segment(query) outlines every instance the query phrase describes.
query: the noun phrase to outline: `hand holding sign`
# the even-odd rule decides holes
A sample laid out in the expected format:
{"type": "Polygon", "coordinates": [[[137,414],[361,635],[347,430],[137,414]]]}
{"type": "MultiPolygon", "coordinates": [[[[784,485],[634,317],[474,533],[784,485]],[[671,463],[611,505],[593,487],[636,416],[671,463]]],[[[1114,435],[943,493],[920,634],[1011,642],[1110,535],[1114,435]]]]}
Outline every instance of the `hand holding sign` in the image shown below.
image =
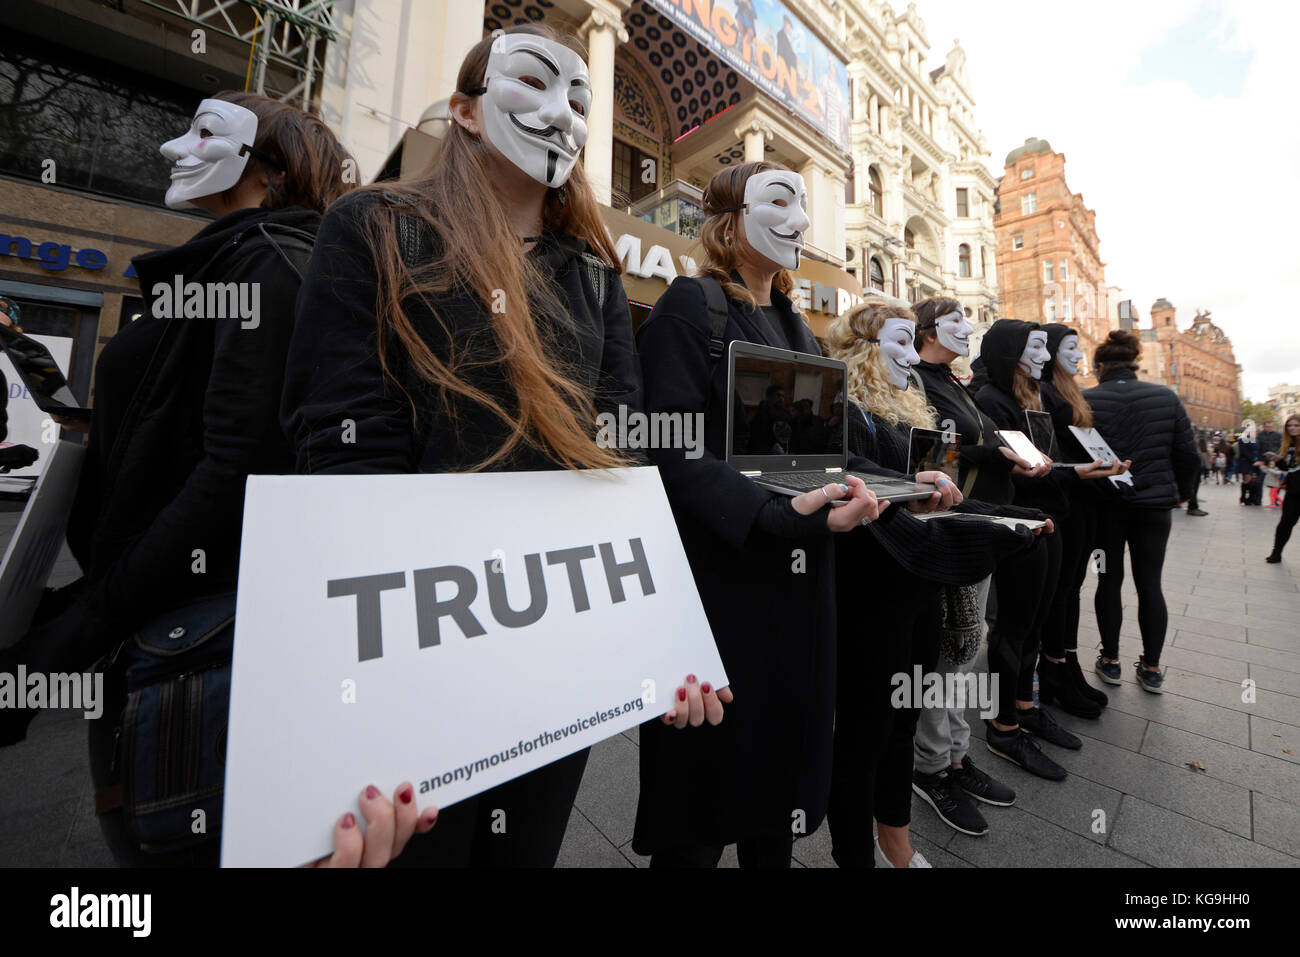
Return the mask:
{"type": "Polygon", "coordinates": [[[706,719],[710,725],[718,725],[723,719],[724,712],[723,704],[730,704],[734,699],[729,687],[715,689],[707,682],[701,685],[692,673],[687,676],[684,685],[676,689],[673,707],[660,719],[666,724],[670,724],[679,729],[685,728],[688,724],[693,727],[700,727],[706,719]]]}
{"type": "Polygon", "coordinates": [[[438,814],[436,807],[419,812],[414,800],[414,789],[409,781],[398,786],[391,803],[371,784],[359,796],[359,805],[366,822],[364,836],[352,812],[343,815],[336,824],[334,834],[334,854],[305,866],[315,868],[383,867],[400,855],[412,835],[429,833],[436,822],[438,814]]]}

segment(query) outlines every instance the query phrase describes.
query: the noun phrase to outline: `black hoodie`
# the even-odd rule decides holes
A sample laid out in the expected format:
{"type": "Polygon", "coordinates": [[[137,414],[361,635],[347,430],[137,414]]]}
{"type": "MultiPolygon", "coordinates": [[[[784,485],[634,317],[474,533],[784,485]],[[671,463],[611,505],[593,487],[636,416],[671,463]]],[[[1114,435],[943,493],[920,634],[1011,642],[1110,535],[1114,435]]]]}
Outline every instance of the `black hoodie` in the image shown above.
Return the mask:
{"type": "Polygon", "coordinates": [[[1074,423],[1074,408],[1059,392],[1054,383],[1055,369],[1057,365],[1056,356],[1063,340],[1070,335],[1078,336],[1077,330],[1059,322],[1043,326],[1048,334],[1047,346],[1050,356],[1049,361],[1044,366],[1040,383],[1040,393],[1045,411],[1051,414],[1058,448],[1058,460],[1075,463],[1090,461],[1090,457],[1068,428],[1074,423]]]}
{"type": "Polygon", "coordinates": [[[314,211],[292,206],[281,210],[244,209],[214,221],[181,246],[133,258],[144,303],[142,318],[123,326],[103,349],[96,368],[95,406],[89,443],[67,539],[86,576],[83,600],[115,629],[128,631],[159,612],[205,592],[234,588],[237,573],[244,486],[248,474],[293,472],[293,459],[277,418],[296,297],[320,216],[314,211]],[[177,275],[186,283],[245,283],[259,290],[257,324],[236,318],[157,318],[154,287],[173,287],[177,275]],[[194,573],[194,549],[203,549],[204,574],[194,573]]]}
{"type": "MultiPolygon", "coordinates": [[[[981,356],[989,381],[977,392],[976,399],[982,410],[1003,430],[1029,431],[1024,413],[1013,393],[1014,377],[1031,332],[1043,330],[1043,325],[1012,319],[1002,319],[994,323],[982,340],[981,356]]],[[[1058,519],[1069,513],[1067,486],[1078,475],[1071,469],[1055,469],[1049,475],[1038,478],[1012,474],[1016,504],[1041,509],[1058,519]]]]}
{"type": "Polygon", "coordinates": [[[953,376],[948,365],[922,361],[914,367],[922,384],[928,403],[937,410],[940,429],[951,428],[961,437],[959,483],[964,496],[999,505],[1010,504],[1015,496],[1010,478],[1013,462],[1000,452],[1000,444],[994,433],[998,426],[982,412],[965,386],[953,376]]]}

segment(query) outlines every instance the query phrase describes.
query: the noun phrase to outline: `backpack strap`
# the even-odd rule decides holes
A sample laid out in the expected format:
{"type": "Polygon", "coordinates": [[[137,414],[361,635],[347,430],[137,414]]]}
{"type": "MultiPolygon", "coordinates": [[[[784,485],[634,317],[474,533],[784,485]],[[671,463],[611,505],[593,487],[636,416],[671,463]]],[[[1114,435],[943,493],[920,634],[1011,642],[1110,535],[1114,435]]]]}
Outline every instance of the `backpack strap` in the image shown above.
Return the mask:
{"type": "Polygon", "coordinates": [[[726,349],[725,331],[729,318],[729,312],[726,295],[720,283],[712,277],[701,276],[697,279],[703,286],[711,324],[711,330],[709,344],[709,361],[711,374],[716,367],[726,349]]]}
{"type": "Polygon", "coordinates": [[[581,257],[583,267],[590,285],[596,294],[596,300],[602,312],[606,306],[611,286],[610,277],[611,269],[603,260],[593,254],[584,252],[581,257]]]}

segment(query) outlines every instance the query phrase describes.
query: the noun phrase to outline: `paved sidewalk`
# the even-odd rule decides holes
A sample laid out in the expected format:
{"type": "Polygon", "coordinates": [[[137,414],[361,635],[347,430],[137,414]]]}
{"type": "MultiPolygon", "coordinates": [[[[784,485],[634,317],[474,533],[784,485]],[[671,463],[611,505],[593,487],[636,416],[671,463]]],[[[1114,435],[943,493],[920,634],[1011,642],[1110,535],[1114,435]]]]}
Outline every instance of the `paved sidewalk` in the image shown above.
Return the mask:
{"type": "MultiPolygon", "coordinates": [[[[1167,669],[1164,696],[1149,695],[1134,683],[1132,664],[1140,652],[1135,593],[1127,582],[1121,653],[1125,684],[1106,688],[1112,704],[1097,722],[1060,715],[1061,722],[1085,739],[1079,753],[1043,746],[1071,772],[1062,784],[1040,781],[994,757],[978,742],[971,752],[976,762],[1017,789],[1017,805],[1007,809],[982,807],[992,831],[981,839],[950,832],[919,799],[913,803],[913,842],[936,867],[1044,866],[1077,867],[1300,866],[1300,554],[1300,543],[1293,545],[1283,565],[1264,564],[1279,510],[1238,506],[1236,488],[1201,487],[1205,519],[1176,512],[1164,579],[1171,624],[1162,663],[1167,669]],[[1253,681],[1254,701],[1243,702],[1243,681],[1253,681]]],[[[85,758],[85,726],[78,716],[53,712],[34,722],[27,743],[0,750],[0,865],[112,866],[94,818],[85,758]]],[[[637,796],[637,745],[635,732],[616,736],[594,748],[561,855],[562,866],[645,866],[630,846],[637,796]]],[[[803,867],[832,866],[825,826],[795,844],[796,862],[803,867]]],[[[1099,640],[1091,610],[1092,576],[1085,585],[1081,657],[1090,663],[1099,640]]],[[[16,515],[0,514],[0,543],[6,541],[16,515]]],[[[727,849],[723,865],[735,866],[734,849],[727,849]]],[[[62,562],[56,574],[67,576],[76,569],[62,562]]]]}

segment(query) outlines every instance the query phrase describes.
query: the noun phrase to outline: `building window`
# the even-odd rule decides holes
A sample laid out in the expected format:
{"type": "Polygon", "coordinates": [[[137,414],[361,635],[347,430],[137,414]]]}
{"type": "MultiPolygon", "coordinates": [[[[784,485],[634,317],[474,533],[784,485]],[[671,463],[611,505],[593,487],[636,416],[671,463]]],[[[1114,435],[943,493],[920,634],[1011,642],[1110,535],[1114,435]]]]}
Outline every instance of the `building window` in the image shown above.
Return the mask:
{"type": "Polygon", "coordinates": [[[642,173],[644,167],[643,160],[648,159],[654,160],[634,147],[619,140],[614,140],[612,188],[617,197],[625,198],[627,203],[633,203],[656,189],[656,182],[644,183],[642,173]]]}
{"type": "Polygon", "coordinates": [[[1056,297],[1053,297],[1047,301],[1046,308],[1046,317],[1049,322],[1054,322],[1056,319],[1057,308],[1056,310],[1056,297]]]}
{"type": "Polygon", "coordinates": [[[1069,321],[1073,318],[1072,313],[1072,301],[1067,297],[1063,302],[1063,315],[1062,317],[1064,321],[1069,321]]]}
{"type": "Polygon", "coordinates": [[[1037,202],[1036,193],[1030,193],[1021,197],[1022,215],[1027,215],[1037,213],[1037,202]]]}
{"type": "Polygon", "coordinates": [[[913,231],[909,228],[905,227],[904,236],[904,244],[907,249],[915,249],[915,239],[913,231]]]}
{"type": "Polygon", "coordinates": [[[881,177],[877,169],[873,166],[868,169],[871,209],[876,216],[883,216],[883,193],[881,177]]]}
{"type": "Polygon", "coordinates": [[[879,291],[884,291],[884,276],[882,264],[878,258],[872,257],[869,262],[869,288],[879,291]]]}
{"type": "Polygon", "coordinates": [[[856,201],[855,174],[855,168],[852,164],[847,172],[844,187],[844,205],[851,205],[856,201]]]}
{"type": "Polygon", "coordinates": [[[1031,166],[1026,168],[1021,171],[1021,179],[1026,180],[1034,176],[1034,170],[1031,166]]]}
{"type": "Polygon", "coordinates": [[[970,278],[971,274],[971,260],[970,247],[965,244],[961,244],[958,251],[959,269],[959,278],[970,278]]]}
{"type": "Polygon", "coordinates": [[[1054,269],[1052,260],[1045,260],[1043,265],[1044,267],[1044,282],[1054,282],[1054,269]]]}
{"type": "Polygon", "coordinates": [[[957,189],[957,217],[964,218],[969,216],[968,190],[964,188],[957,189]]]}
{"type": "Polygon", "coordinates": [[[1068,264],[1067,260],[1063,259],[1060,262],[1060,277],[1062,281],[1068,281],[1068,264]]]}
{"type": "Polygon", "coordinates": [[[1023,235],[1016,235],[1012,237],[1012,246],[1013,250],[1022,250],[1024,247],[1024,239],[1023,235]]]}

